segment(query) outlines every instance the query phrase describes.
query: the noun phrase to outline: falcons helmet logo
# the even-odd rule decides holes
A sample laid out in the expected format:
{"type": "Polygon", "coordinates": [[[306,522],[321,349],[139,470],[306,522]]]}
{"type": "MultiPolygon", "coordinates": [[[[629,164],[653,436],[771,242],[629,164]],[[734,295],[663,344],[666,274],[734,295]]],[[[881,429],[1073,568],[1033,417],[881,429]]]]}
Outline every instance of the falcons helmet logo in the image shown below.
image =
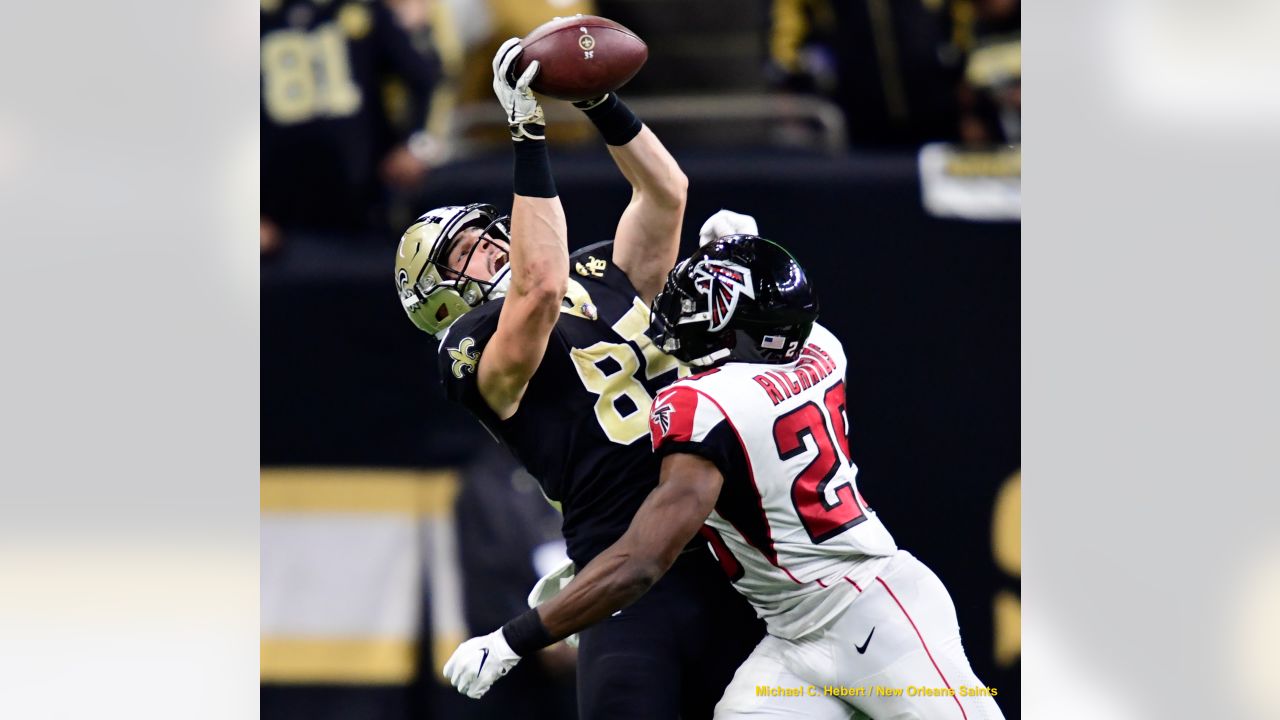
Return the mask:
{"type": "Polygon", "coordinates": [[[723,329],[735,312],[739,299],[743,294],[754,300],[754,290],[749,270],[739,264],[723,260],[704,259],[693,268],[690,275],[697,290],[707,294],[709,313],[709,331],[713,332],[723,329]]]}

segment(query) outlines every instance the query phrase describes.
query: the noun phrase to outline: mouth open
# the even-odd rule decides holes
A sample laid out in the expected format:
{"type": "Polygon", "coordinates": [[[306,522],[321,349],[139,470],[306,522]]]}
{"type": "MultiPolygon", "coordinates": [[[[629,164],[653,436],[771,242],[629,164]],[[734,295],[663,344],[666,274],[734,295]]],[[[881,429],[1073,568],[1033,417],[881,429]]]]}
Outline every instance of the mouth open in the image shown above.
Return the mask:
{"type": "Polygon", "coordinates": [[[508,257],[504,254],[495,258],[493,262],[493,272],[495,275],[502,270],[502,268],[506,266],[508,262],[508,257]]]}

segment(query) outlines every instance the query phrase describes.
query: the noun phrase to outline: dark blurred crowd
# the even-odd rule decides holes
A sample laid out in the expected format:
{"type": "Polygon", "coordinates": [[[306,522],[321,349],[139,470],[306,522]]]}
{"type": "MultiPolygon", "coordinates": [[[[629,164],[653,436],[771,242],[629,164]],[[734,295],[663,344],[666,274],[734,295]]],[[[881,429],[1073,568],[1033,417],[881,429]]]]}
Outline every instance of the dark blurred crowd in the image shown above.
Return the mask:
{"type": "Polygon", "coordinates": [[[291,233],[314,231],[356,234],[384,229],[389,192],[419,187],[432,164],[424,127],[430,100],[440,78],[440,63],[431,48],[430,28],[418,2],[362,2],[261,0],[261,244],[264,255],[276,252],[291,233]]]}
{"type": "Polygon", "coordinates": [[[848,123],[853,146],[917,145],[930,141],[955,141],[974,146],[1020,142],[1020,0],[773,0],[769,57],[773,87],[828,96],[841,106],[848,123]]]}
{"type": "Polygon", "coordinates": [[[330,237],[357,243],[376,237],[392,243],[397,229],[419,211],[415,199],[431,181],[431,169],[462,155],[460,110],[490,102],[489,56],[500,41],[555,17],[581,12],[605,15],[633,28],[651,45],[650,63],[625,91],[629,97],[713,98],[735,93],[816,97],[838,107],[844,118],[849,151],[915,147],[933,140],[980,147],[1020,142],[1020,1],[1016,0],[702,0],[696,3],[637,0],[261,0],[261,246],[264,258],[275,257],[295,237],[330,237]]]}

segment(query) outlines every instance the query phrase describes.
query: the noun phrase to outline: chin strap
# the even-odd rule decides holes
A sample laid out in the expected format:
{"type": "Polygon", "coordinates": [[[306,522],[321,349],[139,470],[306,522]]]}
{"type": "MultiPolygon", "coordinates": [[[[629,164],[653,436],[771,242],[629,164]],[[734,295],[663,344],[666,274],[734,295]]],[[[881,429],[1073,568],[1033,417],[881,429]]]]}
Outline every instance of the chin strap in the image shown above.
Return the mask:
{"type": "MultiPolygon", "coordinates": [[[[703,367],[713,365],[728,357],[731,351],[727,348],[716,351],[704,356],[686,361],[682,361],[692,366],[703,367]]],[[[674,354],[680,347],[679,341],[672,337],[668,336],[662,343],[660,349],[667,354],[674,354]]]]}
{"type": "Polygon", "coordinates": [[[511,277],[510,272],[510,265],[508,264],[499,270],[492,282],[493,286],[488,296],[487,300],[494,300],[503,297],[509,290],[511,277]]]}
{"type": "Polygon", "coordinates": [[[730,356],[730,349],[721,349],[705,356],[688,361],[688,364],[699,367],[705,367],[713,365],[730,356]]]}

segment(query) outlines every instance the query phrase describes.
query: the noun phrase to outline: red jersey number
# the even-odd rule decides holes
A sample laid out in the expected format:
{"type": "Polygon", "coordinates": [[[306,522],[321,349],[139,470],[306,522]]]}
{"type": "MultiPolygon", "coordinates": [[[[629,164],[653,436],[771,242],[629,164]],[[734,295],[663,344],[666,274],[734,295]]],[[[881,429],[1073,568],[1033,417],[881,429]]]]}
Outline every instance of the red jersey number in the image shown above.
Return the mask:
{"type": "MultiPolygon", "coordinates": [[[[828,503],[826,492],[828,484],[836,477],[841,465],[823,410],[815,403],[809,402],[779,418],[775,423],[773,433],[780,460],[787,460],[807,451],[805,436],[810,437],[817,450],[815,457],[792,482],[791,499],[801,521],[813,542],[818,545],[867,519],[855,497],[851,483],[845,482],[834,489],[835,503],[828,503]]],[[[837,383],[824,395],[824,404],[839,435],[841,450],[848,453],[843,420],[844,392],[843,383],[837,383]]]]}

